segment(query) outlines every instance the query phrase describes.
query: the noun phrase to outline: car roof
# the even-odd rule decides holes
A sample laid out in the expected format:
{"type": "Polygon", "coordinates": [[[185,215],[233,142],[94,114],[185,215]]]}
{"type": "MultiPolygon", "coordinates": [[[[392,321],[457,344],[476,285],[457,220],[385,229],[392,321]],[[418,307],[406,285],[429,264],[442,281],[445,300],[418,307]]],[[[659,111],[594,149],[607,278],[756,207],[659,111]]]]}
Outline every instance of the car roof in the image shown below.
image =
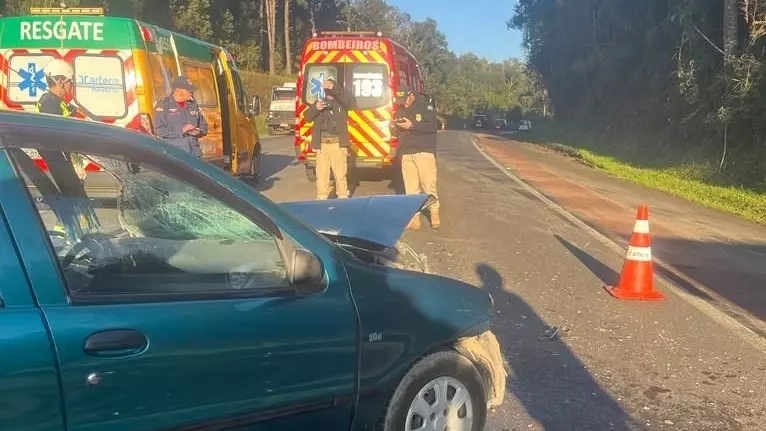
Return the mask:
{"type": "Polygon", "coordinates": [[[31,129],[42,134],[45,139],[33,141],[35,147],[44,150],[75,152],[105,155],[109,154],[146,159],[154,159],[161,163],[163,159],[167,162],[184,164],[204,175],[220,182],[223,173],[212,165],[184,151],[174,147],[161,140],[137,131],[95,121],[90,121],[45,114],[16,111],[0,110],[0,148],[16,147],[23,146],[25,142],[24,136],[29,133],[26,129],[31,129]],[[96,139],[77,139],[77,135],[86,135],[96,139]],[[7,137],[11,137],[10,142],[4,142],[7,137]],[[66,132],[65,136],[60,132],[66,132]]]}
{"type": "MultiPolygon", "coordinates": [[[[8,132],[19,127],[29,127],[105,136],[106,137],[116,138],[127,141],[126,145],[146,146],[159,150],[163,142],[153,139],[136,139],[136,135],[147,137],[136,131],[115,126],[95,121],[90,121],[70,118],[54,115],[20,111],[0,110],[0,133],[8,132]]],[[[45,148],[50,144],[52,148],[56,146],[49,142],[40,143],[41,148],[45,148]]],[[[0,141],[0,148],[5,145],[0,141]]]]}

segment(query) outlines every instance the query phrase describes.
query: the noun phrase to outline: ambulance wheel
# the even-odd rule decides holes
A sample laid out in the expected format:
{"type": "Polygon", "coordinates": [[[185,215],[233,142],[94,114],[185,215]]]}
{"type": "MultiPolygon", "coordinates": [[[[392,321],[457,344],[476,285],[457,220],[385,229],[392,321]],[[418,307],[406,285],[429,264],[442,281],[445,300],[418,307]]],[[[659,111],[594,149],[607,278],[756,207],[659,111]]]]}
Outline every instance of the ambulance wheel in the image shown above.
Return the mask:
{"type": "Polygon", "coordinates": [[[317,177],[316,176],[316,171],[314,167],[308,167],[307,165],[306,170],[306,175],[309,181],[312,182],[316,182],[317,177]]]}
{"type": "Polygon", "coordinates": [[[251,182],[256,183],[260,179],[261,169],[261,162],[262,156],[261,151],[261,147],[260,142],[256,144],[255,152],[252,159],[250,167],[249,176],[251,182]]]}

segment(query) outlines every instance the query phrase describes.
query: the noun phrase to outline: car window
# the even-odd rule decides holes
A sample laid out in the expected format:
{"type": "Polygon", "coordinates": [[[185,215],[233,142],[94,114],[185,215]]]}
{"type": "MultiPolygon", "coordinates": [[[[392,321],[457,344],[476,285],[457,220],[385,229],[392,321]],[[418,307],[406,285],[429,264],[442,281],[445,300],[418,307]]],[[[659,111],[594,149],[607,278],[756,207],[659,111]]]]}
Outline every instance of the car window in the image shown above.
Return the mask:
{"type": "Polygon", "coordinates": [[[242,291],[264,292],[288,287],[286,269],[278,242],[254,222],[218,199],[181,180],[169,176],[150,166],[133,164],[120,157],[105,157],[28,149],[12,149],[12,158],[27,186],[58,261],[70,295],[74,298],[96,298],[137,295],[193,295],[242,291]]]}

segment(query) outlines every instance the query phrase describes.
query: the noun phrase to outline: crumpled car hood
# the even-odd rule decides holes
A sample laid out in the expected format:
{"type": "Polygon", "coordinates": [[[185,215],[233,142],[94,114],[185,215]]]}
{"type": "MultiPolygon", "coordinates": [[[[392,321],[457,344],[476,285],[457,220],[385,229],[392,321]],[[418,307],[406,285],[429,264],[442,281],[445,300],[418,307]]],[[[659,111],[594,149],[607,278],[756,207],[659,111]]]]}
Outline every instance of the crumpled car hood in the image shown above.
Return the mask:
{"type": "Polygon", "coordinates": [[[368,248],[393,248],[396,244],[410,221],[416,213],[432,204],[435,200],[431,195],[384,195],[340,200],[306,201],[282,203],[281,206],[293,215],[326,236],[346,242],[356,241],[356,245],[368,248]]]}

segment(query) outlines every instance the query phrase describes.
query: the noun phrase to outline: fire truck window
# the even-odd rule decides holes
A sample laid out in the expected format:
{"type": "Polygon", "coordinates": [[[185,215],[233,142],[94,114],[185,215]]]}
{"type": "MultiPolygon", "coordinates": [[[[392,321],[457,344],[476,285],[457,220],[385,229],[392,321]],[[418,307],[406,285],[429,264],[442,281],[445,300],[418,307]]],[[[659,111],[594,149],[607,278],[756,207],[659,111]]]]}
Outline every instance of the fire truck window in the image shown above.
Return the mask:
{"type": "Polygon", "coordinates": [[[357,109],[367,109],[379,107],[386,105],[389,101],[389,94],[388,71],[386,65],[380,64],[353,64],[350,68],[350,75],[349,80],[357,109]]]}
{"type": "Polygon", "coordinates": [[[335,79],[339,84],[343,85],[344,83],[339,81],[339,76],[343,76],[339,72],[339,66],[335,65],[312,65],[314,64],[308,66],[306,71],[303,92],[303,101],[308,104],[312,104],[324,97],[324,92],[322,88],[322,83],[327,79],[331,77],[335,79]]]}

